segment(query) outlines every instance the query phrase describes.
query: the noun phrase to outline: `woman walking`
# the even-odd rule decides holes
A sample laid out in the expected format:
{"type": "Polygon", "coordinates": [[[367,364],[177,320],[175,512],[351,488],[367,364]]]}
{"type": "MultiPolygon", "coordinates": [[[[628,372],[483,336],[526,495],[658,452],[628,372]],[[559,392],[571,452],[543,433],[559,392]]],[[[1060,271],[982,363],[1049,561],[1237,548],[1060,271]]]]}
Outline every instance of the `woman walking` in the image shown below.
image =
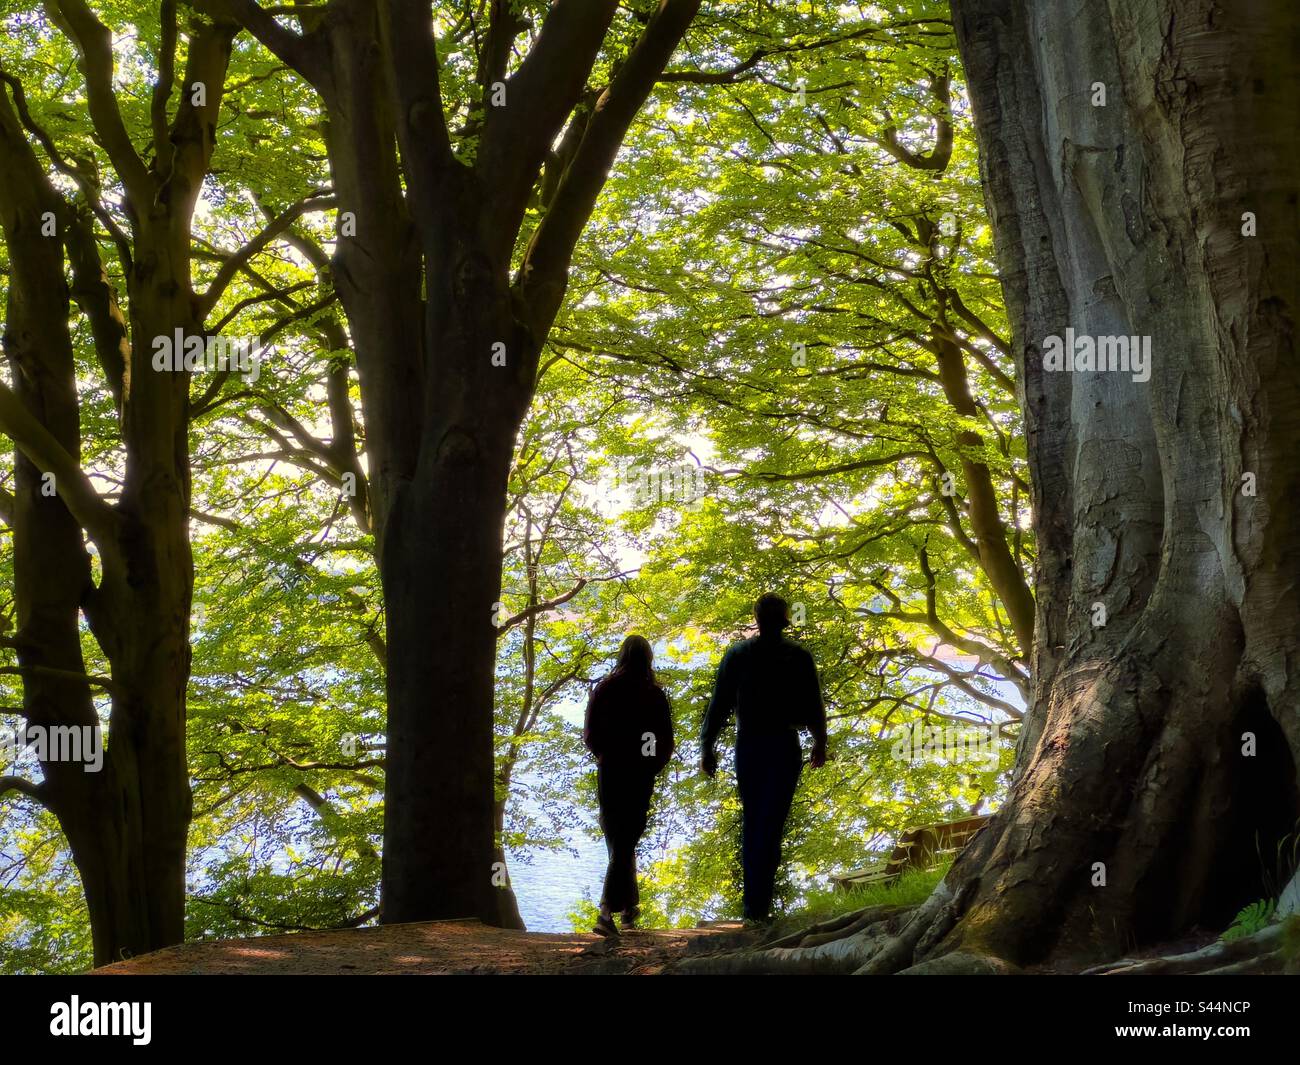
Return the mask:
{"type": "Polygon", "coordinates": [[[666,766],[675,748],[669,701],[654,675],[652,647],[644,637],[632,634],[622,644],[615,667],[593,690],[588,703],[583,738],[597,762],[597,788],[601,827],[605,836],[609,859],[595,932],[606,937],[619,934],[612,915],[619,913],[623,929],[635,927],[639,900],[636,869],[636,848],[646,828],[656,775],[666,766]]]}

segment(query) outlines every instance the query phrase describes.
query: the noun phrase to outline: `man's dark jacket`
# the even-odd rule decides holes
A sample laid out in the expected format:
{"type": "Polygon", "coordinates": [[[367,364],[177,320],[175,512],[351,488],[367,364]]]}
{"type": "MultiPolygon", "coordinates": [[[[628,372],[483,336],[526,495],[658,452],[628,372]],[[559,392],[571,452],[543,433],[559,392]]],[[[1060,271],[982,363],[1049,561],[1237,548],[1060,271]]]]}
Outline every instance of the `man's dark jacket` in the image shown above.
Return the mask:
{"type": "Polygon", "coordinates": [[[779,634],[761,633],[757,636],[732,645],[725,654],[719,668],[714,694],[704,720],[701,736],[704,749],[710,750],[733,712],[737,715],[738,737],[768,735],[797,730],[809,729],[816,744],[825,746],[826,738],[826,718],[815,664],[811,654],[803,646],[779,634]]]}

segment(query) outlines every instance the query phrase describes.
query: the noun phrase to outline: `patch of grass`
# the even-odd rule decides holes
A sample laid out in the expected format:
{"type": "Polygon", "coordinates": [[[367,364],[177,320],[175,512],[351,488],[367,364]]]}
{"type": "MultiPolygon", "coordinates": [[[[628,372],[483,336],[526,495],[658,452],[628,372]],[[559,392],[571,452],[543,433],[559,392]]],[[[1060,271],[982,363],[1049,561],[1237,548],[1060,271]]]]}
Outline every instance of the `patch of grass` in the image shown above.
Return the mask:
{"type": "Polygon", "coordinates": [[[923,870],[909,869],[892,882],[866,885],[849,890],[827,889],[806,895],[802,908],[783,917],[779,924],[792,930],[874,905],[891,905],[906,906],[917,905],[924,901],[948,872],[952,862],[948,860],[930,869],[923,870]]]}

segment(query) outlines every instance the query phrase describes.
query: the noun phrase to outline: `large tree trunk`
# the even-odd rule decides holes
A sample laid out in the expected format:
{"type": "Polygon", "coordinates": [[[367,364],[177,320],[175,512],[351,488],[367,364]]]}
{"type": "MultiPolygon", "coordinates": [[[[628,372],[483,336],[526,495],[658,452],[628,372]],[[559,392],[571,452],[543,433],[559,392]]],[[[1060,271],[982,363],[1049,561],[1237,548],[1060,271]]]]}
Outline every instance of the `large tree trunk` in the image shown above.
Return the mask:
{"type": "MultiPolygon", "coordinates": [[[[189,638],[194,572],[190,535],[191,476],[189,462],[189,372],[156,372],[151,364],[155,338],[181,330],[185,336],[203,336],[203,323],[195,317],[189,278],[189,218],[200,178],[183,181],[179,171],[169,181],[170,202],[139,227],[135,266],[128,280],[131,314],[131,372],[121,416],[127,460],[113,555],[100,584],[86,606],[92,629],[109,660],[115,689],[110,725],[120,799],[133,839],[138,833],[152,949],[183,941],[186,844],[192,809],[186,742],[186,695],[191,666],[189,638]]],[[[218,41],[220,70],[224,73],[230,36],[218,41]]]]}
{"type": "Polygon", "coordinates": [[[78,763],[44,762],[42,785],[26,789],[56,814],[69,842],[85,890],[97,964],[181,942],[184,932],[186,838],[192,810],[185,742],[185,698],[190,666],[188,632],[194,574],[189,538],[188,373],[153,370],[154,337],[202,335],[202,314],[190,278],[190,223],[212,152],[234,24],[203,24],[190,38],[183,81],[208,87],[202,107],[184,93],[173,123],[157,136],[151,166],[138,157],[113,116],[111,34],[79,4],[59,21],[82,55],[95,121],[109,130],[104,143],[127,193],[125,208],[131,224],[130,336],[104,277],[90,220],[72,209],[49,181],[6,97],[0,103],[0,144],[6,164],[0,186],[0,218],[11,253],[10,322],[5,346],[14,370],[13,391],[0,389],[0,421],[17,446],[13,524],[19,629],[16,645],[24,678],[24,712],[32,725],[98,726],[81,652],[80,610],[110,663],[111,681],[93,680],[112,694],[102,770],[87,774],[78,763]],[[119,504],[105,502],[79,467],[78,391],[68,321],[69,291],[63,275],[66,243],[78,301],[90,319],[96,350],[121,417],[125,471],[119,504]],[[86,537],[98,547],[103,578],[93,584],[86,537]],[[46,212],[59,220],[57,237],[40,232],[46,212]],[[48,475],[58,495],[42,491],[48,475]]]}
{"type": "MultiPolygon", "coordinates": [[[[1221,930],[1241,906],[1279,891],[1291,872],[1278,862],[1279,843],[1293,844],[1300,814],[1300,606],[1297,602],[1300,372],[1295,356],[1299,165],[1296,154],[1300,7],[1244,3],[1227,19],[1213,0],[1097,0],[1070,13],[1034,0],[953,0],[1014,343],[1032,478],[1037,553],[1032,700],[1024,721],[1011,795],[926,902],[885,937],[875,922],[832,945],[762,951],[757,968],[784,971],[815,963],[853,972],[1000,972],[1015,964],[1107,957],[1199,927],[1221,930]],[[1081,336],[1151,337],[1150,379],[1127,372],[1046,370],[1046,340],[1071,328],[1081,336]],[[1257,236],[1243,233],[1245,211],[1257,220],[1257,236]]],[[[1191,963],[1175,958],[1169,966],[1221,964],[1221,951],[1191,963]]],[[[735,960],[690,969],[732,971],[735,960]]]]}
{"type": "MultiPolygon", "coordinates": [[[[13,642],[23,674],[23,708],[27,726],[44,729],[98,729],[99,720],[86,679],[79,624],[81,602],[91,586],[91,566],[80,526],[57,494],[50,492],[49,473],[17,449],[13,500],[5,519],[13,534],[17,626],[13,642]]],[[[26,410],[75,458],[81,447],[73,357],[66,316],[67,293],[63,278],[61,249],[56,241],[39,237],[39,212],[18,206],[23,201],[5,189],[5,231],[16,267],[11,273],[4,344],[16,395],[26,410]]],[[[97,773],[80,761],[42,760],[43,782],[37,794],[63,827],[81,879],[90,920],[96,963],[150,947],[145,886],[132,872],[141,868],[141,838],[126,831],[124,803],[109,799],[118,778],[110,753],[97,773]]],[[[58,211],[58,200],[41,197],[41,186],[33,183],[24,193],[29,206],[58,211]]]]}
{"type": "MultiPolygon", "coordinates": [[[[387,613],[389,714],[383,879],[384,921],[476,916],[493,924],[507,923],[514,906],[498,869],[494,825],[494,685],[496,654],[494,609],[500,590],[507,479],[519,420],[492,401],[491,391],[506,392],[503,382],[481,372],[459,388],[449,380],[441,391],[412,485],[397,496],[387,517],[380,565],[387,613]]],[[[485,354],[479,362],[490,369],[491,339],[474,333],[430,338],[435,348],[468,343],[485,354]]]]}
{"type": "Polygon", "coordinates": [[[154,373],[148,364],[152,338],[179,327],[188,335],[202,332],[197,323],[176,306],[156,316],[150,312],[158,301],[143,291],[153,283],[170,290],[163,277],[142,280],[132,298],[133,318],[133,379],[122,419],[128,454],[118,518],[114,560],[105,566],[101,585],[87,596],[85,612],[110,664],[114,690],[110,722],[113,803],[134,853],[131,877],[147,919],[148,951],[184,940],[186,843],[192,810],[186,743],[186,695],[191,663],[189,632],[194,572],[189,534],[188,373],[154,373]]]}
{"type": "Polygon", "coordinates": [[[372,8],[348,7],[330,52],[329,77],[324,80],[332,170],[347,220],[334,260],[335,280],[352,329],[367,427],[370,501],[386,615],[388,717],[381,919],[387,923],[473,916],[493,924],[522,927],[513,896],[495,870],[493,701],[496,639],[493,606],[499,595],[506,488],[515,437],[532,385],[528,362],[511,326],[508,254],[492,263],[477,249],[485,198],[468,176],[455,170],[437,194],[450,202],[432,205],[456,225],[438,226],[422,249],[397,180],[388,85],[374,58],[381,52],[379,20],[372,8]],[[492,345],[507,344],[507,369],[491,366],[492,345]]]}
{"type": "Polygon", "coordinates": [[[187,628],[191,574],[188,549],[188,477],[183,423],[165,448],[174,465],[171,481],[140,474],[141,435],[166,430],[166,410],[184,411],[185,377],[162,382],[148,376],[147,352],[128,407],[142,424],[128,438],[128,490],[143,509],[169,512],[170,537],[140,525],[127,501],[119,513],[99,502],[105,585],[95,589],[82,525],[70,512],[64,496],[76,490],[76,470],[58,472],[27,454],[49,455],[55,446],[75,464],[80,452],[79,400],[70,334],[62,241],[41,234],[42,216],[49,212],[66,228],[76,222],[44,178],[6,100],[0,103],[0,146],[5,149],[9,177],[0,188],[0,212],[12,262],[5,343],[16,398],[38,431],[25,433],[15,456],[15,492],[8,520],[14,535],[14,581],[18,623],[14,644],[23,673],[24,713],[30,727],[97,729],[100,722],[86,677],[79,623],[83,607],[113,667],[113,705],[98,772],[77,761],[44,760],[38,796],[60,821],[82,881],[91,927],[97,965],[172,944],[183,939],[184,849],[189,817],[189,791],[184,745],[184,692],[188,674],[187,628]],[[157,585],[147,574],[172,569],[170,610],[139,611],[140,598],[157,585]],[[147,404],[143,395],[156,385],[172,393],[166,405],[147,404]],[[129,573],[118,563],[131,557],[129,573]]]}
{"type": "Polygon", "coordinates": [[[194,574],[190,535],[189,395],[192,375],[182,370],[158,371],[152,365],[156,337],[204,336],[203,315],[191,281],[191,221],[212,154],[235,26],[227,22],[202,26],[189,45],[184,84],[204,83],[209,92],[202,108],[183,97],[168,136],[171,158],[166,170],[156,175],[157,189],[151,202],[133,198],[134,258],[127,280],[130,312],[129,367],[122,391],[121,418],[126,457],[122,494],[115,512],[111,538],[102,536],[103,578],[82,605],[91,628],[109,661],[114,688],[110,723],[111,789],[105,797],[122,820],[128,880],[144,913],[146,939],[143,951],[181,942],[184,937],[186,842],[193,809],[186,746],[186,695],[191,666],[189,634],[194,574]]]}
{"type": "Polygon", "coordinates": [[[563,300],[572,252],[628,129],[695,15],[700,0],[661,0],[635,44],[591,107],[580,109],[617,6],[612,0],[553,4],[523,63],[509,72],[511,52],[527,23],[506,4],[492,5],[477,78],[484,95],[466,119],[473,163],[457,158],[446,123],[427,5],[338,0],[326,20],[305,19],[301,37],[244,13],[245,24],[322,93],[328,115],[327,142],[342,224],[332,266],[355,346],[366,428],[372,520],[386,609],[388,722],[382,896],[384,922],[477,917],[495,924],[519,925],[518,910],[502,875],[494,810],[494,681],[506,492],[514,442],[532,396],[541,348],[563,300]],[[519,262],[515,261],[530,201],[544,209],[519,262]],[[506,107],[487,106],[497,82],[508,86],[506,107]]]}
{"type": "Polygon", "coordinates": [[[1059,8],[1029,0],[953,0],[1024,395],[1039,556],[1033,689],[1010,800],[960,858],[906,946],[868,968],[891,970],[958,949],[1026,963],[1052,956],[1107,955],[1199,926],[1220,929],[1239,907],[1266,894],[1278,844],[1300,815],[1296,768],[1300,752],[1300,610],[1297,603],[1300,377],[1294,345],[1297,298],[1297,69],[1300,9],[1288,4],[1241,4],[1228,16],[1211,0],[1114,0],[1086,5],[1067,21],[1059,8]],[[1126,372],[1044,370],[1044,341],[1071,327],[1079,334],[1152,338],[1150,380],[1126,372]],[[1257,218],[1258,236],[1243,235],[1243,212],[1257,218]]]}

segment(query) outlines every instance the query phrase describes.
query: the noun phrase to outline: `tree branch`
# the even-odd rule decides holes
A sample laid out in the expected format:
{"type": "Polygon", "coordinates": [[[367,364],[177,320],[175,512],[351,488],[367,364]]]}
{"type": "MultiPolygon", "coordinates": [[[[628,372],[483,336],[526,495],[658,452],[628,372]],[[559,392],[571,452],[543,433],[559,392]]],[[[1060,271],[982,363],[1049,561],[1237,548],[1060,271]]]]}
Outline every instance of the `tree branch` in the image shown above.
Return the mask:
{"type": "Polygon", "coordinates": [[[153,199],[155,184],[148,169],[133,145],[119,109],[113,85],[114,69],[113,36],[108,27],[98,20],[83,0],[45,0],[45,9],[51,20],[68,36],[81,56],[80,64],[86,83],[88,110],[97,135],[124,186],[135,213],[145,210],[153,199]]]}
{"type": "Polygon", "coordinates": [[[510,251],[530,192],[551,147],[584,92],[588,76],[600,50],[618,5],[617,0],[557,0],[547,15],[538,38],[520,66],[506,83],[506,106],[487,108],[476,165],[477,171],[489,182],[498,202],[498,251],[510,251]]]}
{"type": "Polygon", "coordinates": [[[0,79],[9,85],[13,96],[13,104],[22,125],[40,144],[56,169],[73,180],[81,192],[87,206],[104,227],[114,242],[125,271],[130,271],[132,257],[129,239],[102,204],[96,173],[88,163],[85,169],[71,162],[62,155],[52,137],[34,119],[27,104],[25,92],[20,81],[0,67],[0,79]]]}
{"type": "Polygon", "coordinates": [[[515,5],[508,0],[491,0],[489,28],[479,57],[478,82],[485,96],[489,94],[493,83],[502,80],[505,76],[514,42],[527,26],[526,20],[515,9],[515,5]]]}
{"type": "Polygon", "coordinates": [[[177,17],[175,0],[160,0],[160,45],[158,57],[158,77],[152,93],[150,114],[157,168],[160,173],[165,173],[170,169],[172,150],[167,119],[167,109],[174,82],[177,39],[177,17]]]}
{"type": "Polygon", "coordinates": [[[525,254],[516,284],[526,303],[534,336],[546,335],[563,300],[573,250],[587,222],[625,136],[697,12],[701,0],[660,0],[659,7],[632,49],[624,65],[598,101],[573,160],[565,172],[551,206],[537,228],[525,254]]]}
{"type": "Polygon", "coordinates": [[[89,321],[96,354],[117,408],[120,413],[123,395],[125,371],[130,352],[129,327],[103,265],[88,209],[73,211],[65,229],[65,243],[72,275],[71,294],[89,321]]]}
{"type": "Polygon", "coordinates": [[[118,518],[116,510],[99,495],[77,461],[27,409],[8,385],[0,383],[0,431],[9,436],[20,450],[41,470],[54,474],[56,492],[72,514],[104,552],[116,550],[115,540],[118,518]]]}
{"type": "Polygon", "coordinates": [[[511,628],[538,614],[546,612],[571,600],[590,582],[587,578],[580,578],[574,586],[567,592],[553,599],[536,603],[505,621],[498,628],[498,638],[511,628]]]}
{"type": "Polygon", "coordinates": [[[380,24],[396,101],[395,123],[409,184],[417,198],[429,199],[441,192],[441,177],[454,160],[443,106],[439,77],[439,61],[433,34],[429,0],[382,0],[380,24]]]}
{"type": "Polygon", "coordinates": [[[17,776],[9,775],[0,777],[0,798],[8,791],[14,791],[41,804],[46,806],[46,791],[45,786],[17,776]]]}
{"type": "Polygon", "coordinates": [[[951,158],[954,134],[952,120],[950,92],[950,75],[946,67],[940,74],[932,75],[929,88],[931,96],[939,106],[939,113],[936,117],[937,131],[935,146],[928,154],[917,153],[910,150],[898,140],[896,127],[891,122],[884,127],[880,136],[873,141],[896,159],[912,168],[925,171],[944,171],[951,158]]]}
{"type": "Polygon", "coordinates": [[[290,227],[302,215],[334,206],[336,202],[327,190],[318,190],[284,210],[251,240],[229,255],[206,290],[198,299],[198,320],[205,320],[229,284],[244,265],[290,227]]]}
{"type": "MultiPolygon", "coordinates": [[[[192,0],[192,7],[212,15],[232,18],[256,38],[279,59],[320,91],[326,76],[325,59],[322,40],[315,30],[300,35],[277,23],[270,10],[262,8],[255,0],[192,0]]],[[[303,8],[301,14],[307,14],[309,9],[303,8]]],[[[278,13],[288,13],[281,9],[274,9],[278,13]]]]}
{"type": "Polygon", "coordinates": [[[951,21],[946,19],[921,18],[876,25],[869,25],[846,33],[811,41],[800,41],[790,44],[756,48],[748,58],[719,71],[686,70],[665,70],[658,80],[665,83],[733,84],[744,80],[764,60],[773,57],[820,49],[864,39],[878,33],[887,33],[894,30],[929,25],[951,26],[951,21]]]}
{"type": "Polygon", "coordinates": [[[116,698],[120,698],[122,694],[121,690],[110,677],[95,675],[43,665],[0,667],[0,675],[24,676],[31,674],[66,680],[74,680],[99,687],[116,698]]]}

